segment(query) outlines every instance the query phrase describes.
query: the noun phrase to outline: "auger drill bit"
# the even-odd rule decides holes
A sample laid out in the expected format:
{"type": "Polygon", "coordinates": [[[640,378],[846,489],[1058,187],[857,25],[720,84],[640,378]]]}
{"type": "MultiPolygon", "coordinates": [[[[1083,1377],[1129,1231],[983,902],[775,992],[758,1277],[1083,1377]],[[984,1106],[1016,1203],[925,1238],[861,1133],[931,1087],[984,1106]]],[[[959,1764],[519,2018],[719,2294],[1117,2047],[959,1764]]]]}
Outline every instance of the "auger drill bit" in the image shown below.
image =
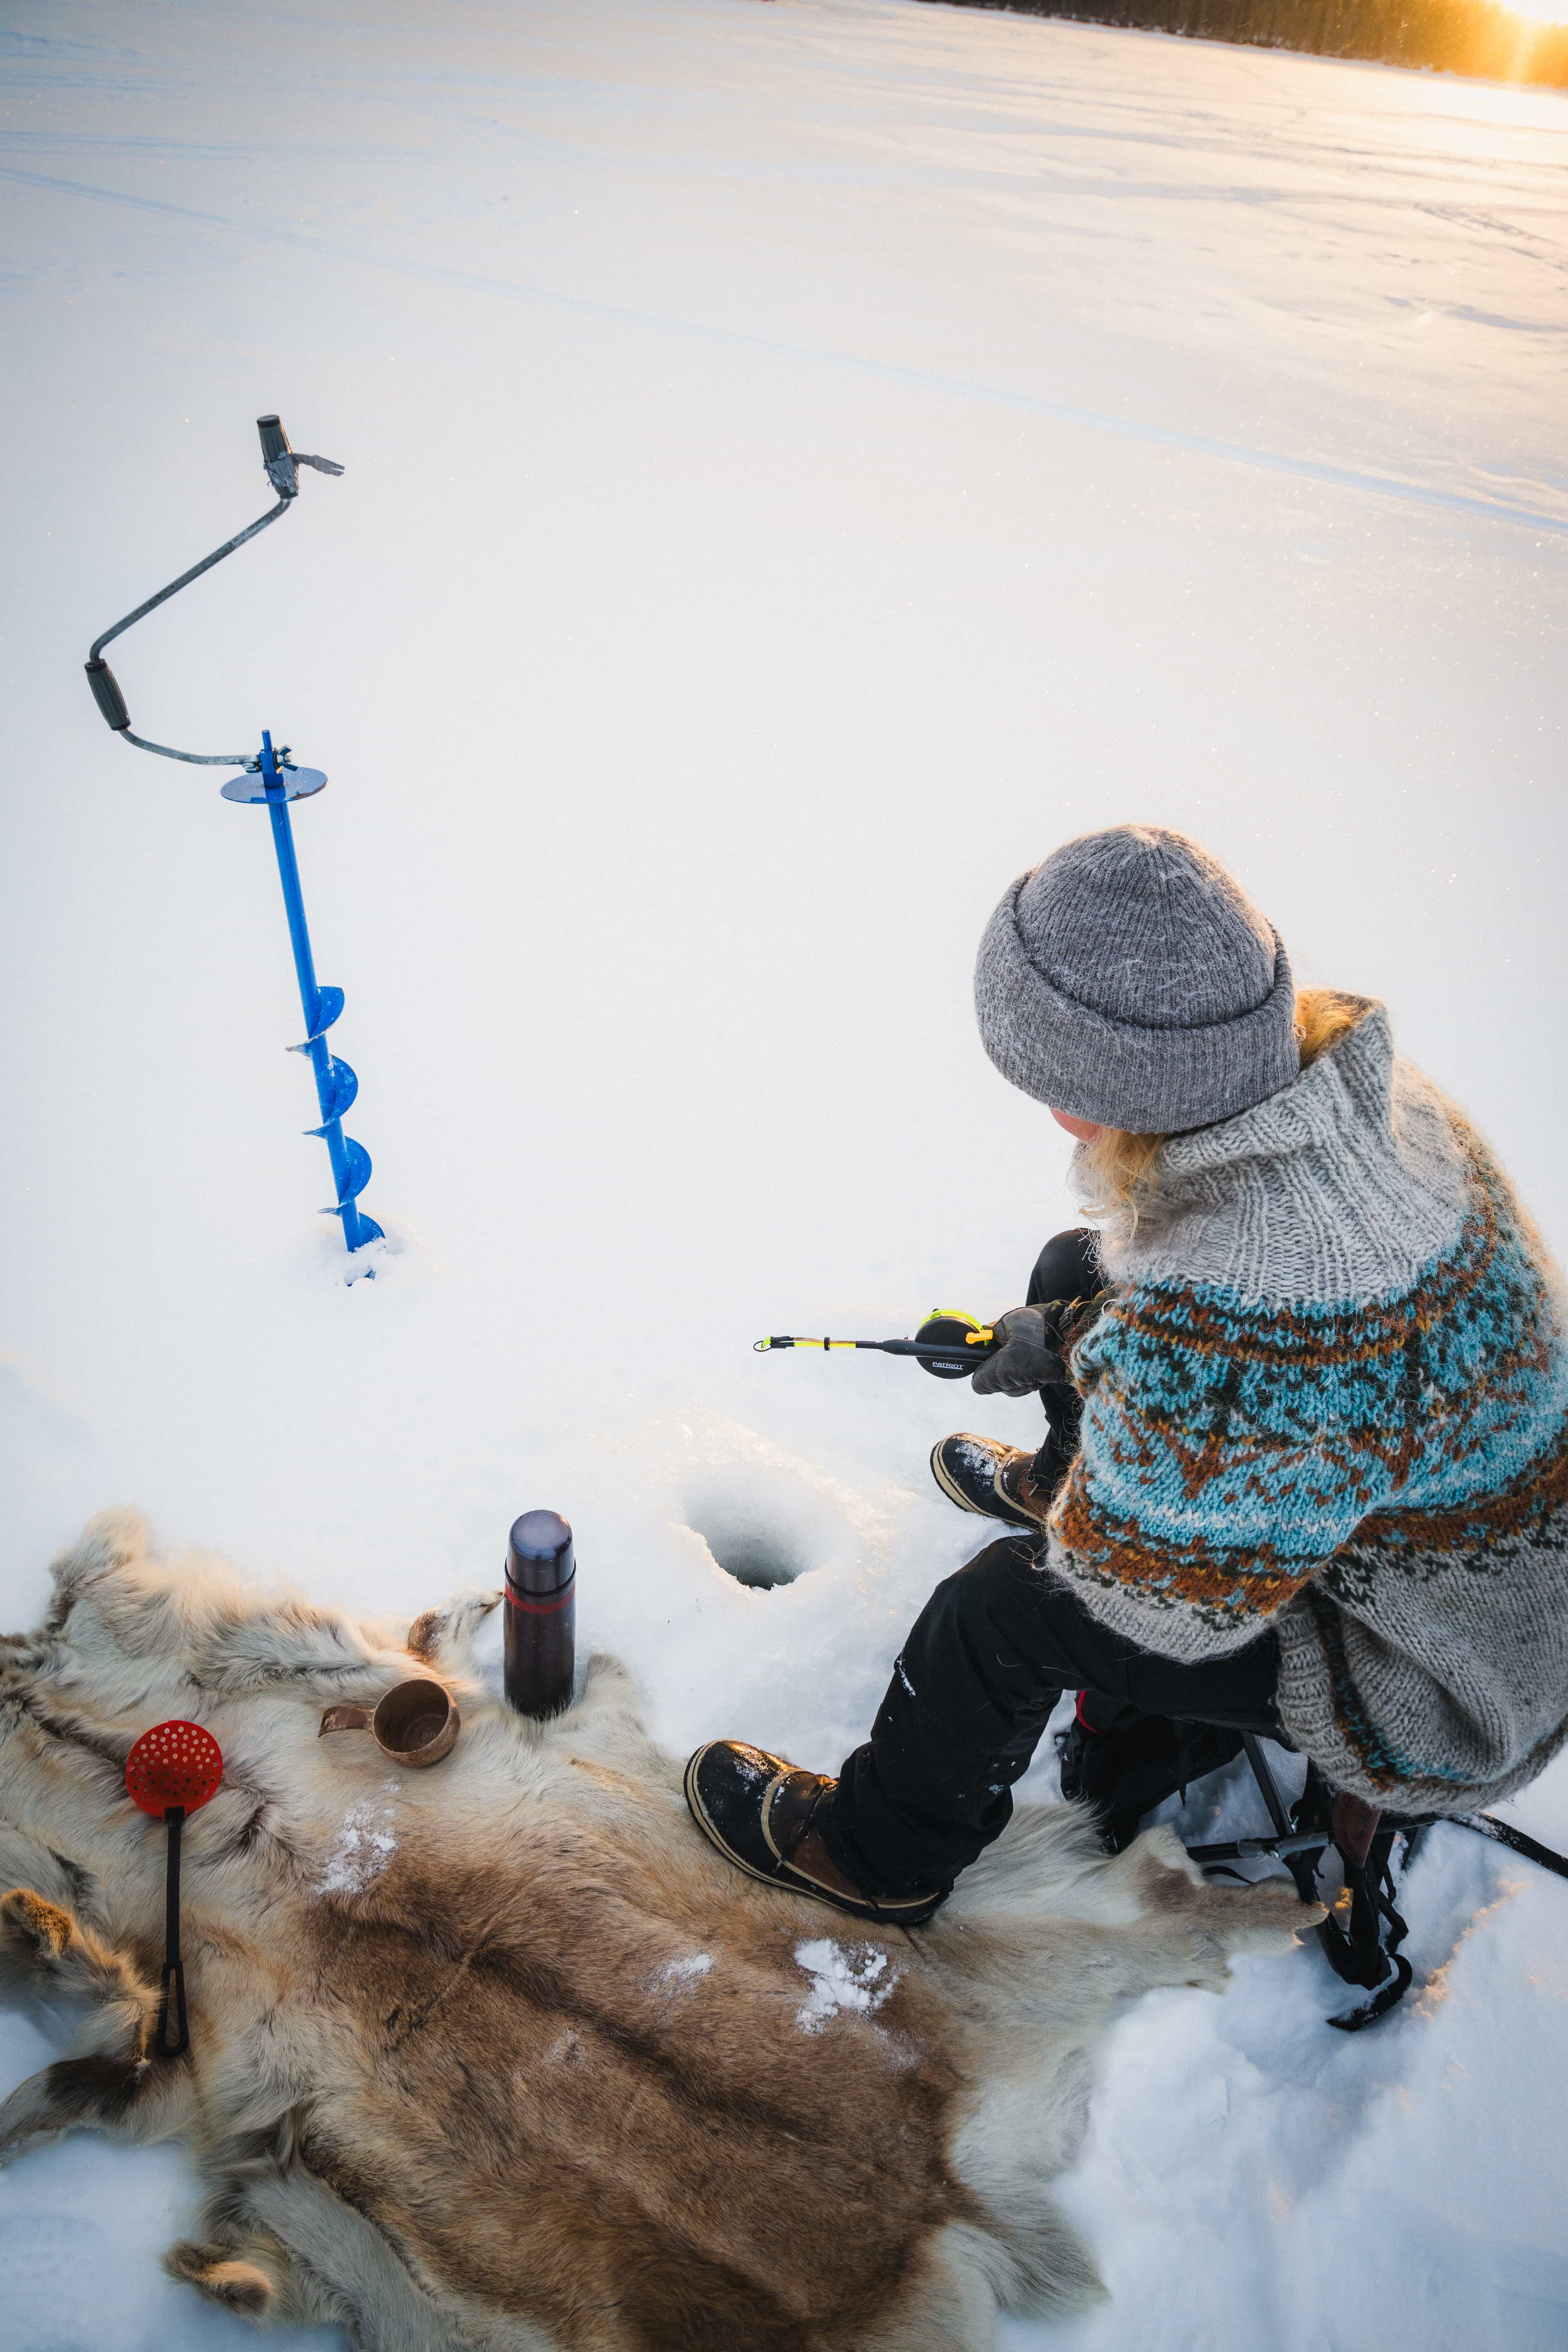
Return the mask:
{"type": "Polygon", "coordinates": [[[358,1078],[351,1065],[331,1053],[326,1034],[341,1016],[346,1000],[342,989],[317,982],[292,836],[289,801],[312,795],[328,781],[321,772],[286,766],[286,754],[275,754],[269,732],[264,731],[258,770],[231,779],[221,790],[226,799],[268,806],[306,1029],[306,1037],[289,1050],[308,1055],[312,1067],[322,1124],[305,1131],[326,1141],[337,1198],[321,1213],[341,1218],[346,1247],[351,1253],[383,1235],[383,1227],[358,1208],[358,1199],[369,1181],[373,1165],[364,1146],[342,1131],[342,1117],[357,1097],[358,1078]]]}

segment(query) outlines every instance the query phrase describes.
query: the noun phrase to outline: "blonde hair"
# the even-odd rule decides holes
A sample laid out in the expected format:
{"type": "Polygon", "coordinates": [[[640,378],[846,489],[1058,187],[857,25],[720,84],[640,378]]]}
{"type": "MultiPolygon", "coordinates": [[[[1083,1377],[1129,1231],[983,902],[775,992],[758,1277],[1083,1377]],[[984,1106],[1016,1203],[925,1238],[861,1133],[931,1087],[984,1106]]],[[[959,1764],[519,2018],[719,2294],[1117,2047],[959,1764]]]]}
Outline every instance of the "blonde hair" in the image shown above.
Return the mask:
{"type": "MultiPolygon", "coordinates": [[[[1096,1138],[1081,1147],[1076,1170],[1084,1207],[1091,1213],[1123,1219],[1128,1232],[1135,1226],[1159,1157],[1170,1135],[1140,1133],[1103,1127],[1096,1138]]],[[[1361,1019],[1365,1001],[1328,987],[1297,991],[1295,1004],[1295,1025],[1301,1069],[1307,1068],[1361,1019]]]]}

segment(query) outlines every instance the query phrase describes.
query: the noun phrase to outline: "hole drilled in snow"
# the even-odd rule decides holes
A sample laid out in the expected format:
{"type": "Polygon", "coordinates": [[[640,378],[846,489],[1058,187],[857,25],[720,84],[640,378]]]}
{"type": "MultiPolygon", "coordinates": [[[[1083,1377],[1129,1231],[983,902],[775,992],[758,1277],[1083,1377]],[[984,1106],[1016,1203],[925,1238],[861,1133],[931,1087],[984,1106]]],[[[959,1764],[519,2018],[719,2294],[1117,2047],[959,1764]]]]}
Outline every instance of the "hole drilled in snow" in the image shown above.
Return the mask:
{"type": "Polygon", "coordinates": [[[789,1583],[855,1541],[836,1506],[789,1468],[763,1465],[735,1465],[689,1486],[685,1496],[686,1522],[703,1538],[716,1564],[742,1586],[767,1591],[789,1583]]]}
{"type": "Polygon", "coordinates": [[[793,1558],[784,1546],[760,1529],[741,1525],[709,1524],[695,1528],[703,1537],[717,1565],[745,1588],[766,1591],[791,1582],[802,1572],[802,1563],[793,1558]]]}

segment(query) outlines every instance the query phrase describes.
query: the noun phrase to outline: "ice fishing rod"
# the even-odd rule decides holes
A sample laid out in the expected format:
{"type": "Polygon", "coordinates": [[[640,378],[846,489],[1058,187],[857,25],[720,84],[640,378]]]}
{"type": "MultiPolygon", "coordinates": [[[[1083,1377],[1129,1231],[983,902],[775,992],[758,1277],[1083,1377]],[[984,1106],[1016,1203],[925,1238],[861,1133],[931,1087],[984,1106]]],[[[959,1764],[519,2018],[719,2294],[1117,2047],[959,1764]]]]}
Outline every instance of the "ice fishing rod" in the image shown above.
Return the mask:
{"type": "Polygon", "coordinates": [[[321,792],[329,781],[324,772],[295,765],[286,744],[275,750],[269,730],[262,730],[260,749],[256,753],[201,754],[155,743],[131,731],[129,710],[118,681],[102,656],[107,646],[287,513],[299,494],[299,469],[302,465],[331,477],[343,474],[343,466],[325,457],[294,452],[276,414],[258,418],[263,468],[278,500],[267,512],[133,609],[93,641],[85,668],[96,705],[112,731],[138,749],[184,763],[240,768],[220,789],[226,801],[268,808],[306,1029],[305,1039],[291,1050],[306,1055],[311,1063],[321,1124],[306,1131],[327,1143],[336,1198],[321,1213],[339,1218],[350,1253],[384,1235],[382,1227],[356,1205],[372,1174],[371,1160],[363,1146],[342,1132],[342,1117],[357,1097],[358,1076],[348,1064],[330,1053],[325,1035],[343,1012],[344,992],[317,981],[293,840],[289,803],[321,792]]]}
{"type": "Polygon", "coordinates": [[[755,1352],[797,1348],[834,1350],[870,1350],[911,1359],[934,1376],[949,1380],[967,1377],[1004,1344],[992,1328],[981,1325],[964,1313],[934,1309],[918,1329],[915,1338],[875,1340],[821,1339],[784,1335],[763,1338],[752,1344],[755,1352]]]}

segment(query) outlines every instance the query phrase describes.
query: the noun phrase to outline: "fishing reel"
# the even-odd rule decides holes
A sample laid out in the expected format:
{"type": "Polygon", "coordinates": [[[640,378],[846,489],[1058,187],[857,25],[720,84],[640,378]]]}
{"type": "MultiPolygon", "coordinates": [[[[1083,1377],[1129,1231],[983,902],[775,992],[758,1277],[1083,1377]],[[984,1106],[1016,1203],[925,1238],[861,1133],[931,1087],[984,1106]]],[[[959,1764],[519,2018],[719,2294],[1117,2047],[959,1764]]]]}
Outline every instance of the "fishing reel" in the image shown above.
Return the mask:
{"type": "Polygon", "coordinates": [[[915,1345],[924,1350],[916,1360],[926,1371],[943,1380],[968,1378],[984,1359],[995,1353],[1003,1343],[990,1327],[983,1326],[973,1318],[959,1311],[932,1310],[915,1334],[915,1345]]]}
{"type": "Polygon", "coordinates": [[[959,1311],[933,1309],[912,1338],[875,1341],[807,1338],[800,1336],[774,1335],[753,1342],[754,1352],[797,1348],[812,1348],[828,1351],[844,1349],[882,1352],[911,1359],[935,1377],[946,1380],[965,1379],[1005,1344],[993,1328],[959,1311]]]}

